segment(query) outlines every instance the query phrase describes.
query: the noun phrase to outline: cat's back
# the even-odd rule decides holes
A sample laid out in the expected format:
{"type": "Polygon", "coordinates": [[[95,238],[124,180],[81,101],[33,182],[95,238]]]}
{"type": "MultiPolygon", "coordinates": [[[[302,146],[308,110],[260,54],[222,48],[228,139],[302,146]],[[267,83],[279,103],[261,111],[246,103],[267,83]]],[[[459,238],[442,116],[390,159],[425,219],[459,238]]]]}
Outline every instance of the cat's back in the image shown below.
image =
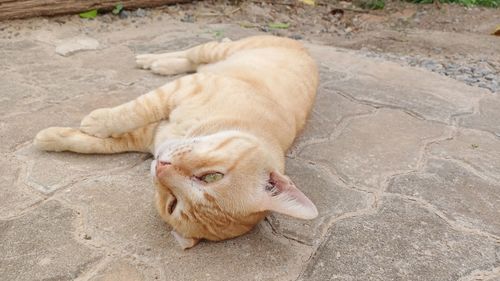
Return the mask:
{"type": "MultiPolygon", "coordinates": [[[[233,79],[237,79],[252,85],[256,95],[263,95],[273,100],[283,108],[281,109],[296,117],[297,121],[297,129],[300,129],[303,125],[314,100],[318,83],[318,73],[315,61],[311,57],[305,49],[299,42],[285,38],[275,38],[281,43],[275,46],[250,49],[245,49],[236,52],[225,60],[198,68],[198,72],[215,74],[233,79]]],[[[253,37],[246,44],[250,44],[267,37],[253,37]]]]}
{"type": "Polygon", "coordinates": [[[314,100],[318,82],[318,72],[314,61],[300,43],[290,39],[266,36],[268,37],[254,37],[235,42],[233,53],[221,61],[201,66],[197,70],[203,78],[199,86],[200,92],[184,100],[169,116],[169,126],[173,126],[178,136],[193,131],[201,134],[214,131],[221,126],[226,126],[219,121],[230,122],[232,127],[246,128],[255,132],[261,132],[265,135],[273,135],[278,141],[283,149],[288,148],[297,134],[303,127],[314,100]],[[263,44],[259,41],[264,39],[268,43],[271,38],[272,44],[263,44]]]}

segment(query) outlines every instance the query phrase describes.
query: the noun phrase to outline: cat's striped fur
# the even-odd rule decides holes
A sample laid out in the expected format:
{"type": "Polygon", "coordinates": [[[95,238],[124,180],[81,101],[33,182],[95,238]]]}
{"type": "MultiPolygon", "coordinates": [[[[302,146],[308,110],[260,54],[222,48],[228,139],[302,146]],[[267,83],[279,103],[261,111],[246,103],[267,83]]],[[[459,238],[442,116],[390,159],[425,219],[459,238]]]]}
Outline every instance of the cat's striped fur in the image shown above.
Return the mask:
{"type": "Polygon", "coordinates": [[[41,149],[51,151],[72,151],[82,153],[115,153],[129,151],[151,152],[155,157],[151,168],[156,188],[156,205],[162,218],[174,228],[174,235],[184,249],[195,245],[199,239],[222,240],[240,235],[248,231],[264,217],[267,211],[274,211],[309,220],[318,214],[314,205],[284,174],[284,154],[304,125],[315,96],[318,82],[318,73],[314,62],[300,43],[290,39],[267,36],[257,36],[233,42],[212,42],[178,52],[137,56],[137,65],[163,75],[196,72],[175,80],[134,100],[116,107],[97,109],[84,118],[79,129],[56,127],[45,129],[37,134],[34,144],[41,149]]]}

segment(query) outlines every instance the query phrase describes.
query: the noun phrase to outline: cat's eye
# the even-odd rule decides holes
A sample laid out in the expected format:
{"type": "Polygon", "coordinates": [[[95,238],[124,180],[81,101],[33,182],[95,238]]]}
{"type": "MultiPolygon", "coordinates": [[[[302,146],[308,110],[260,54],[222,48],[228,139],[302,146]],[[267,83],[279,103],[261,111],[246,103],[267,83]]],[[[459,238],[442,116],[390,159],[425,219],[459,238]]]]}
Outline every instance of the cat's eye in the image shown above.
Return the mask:
{"type": "Polygon", "coordinates": [[[177,199],[174,197],[172,197],[172,198],[168,204],[167,210],[170,216],[172,214],[175,209],[177,205],[177,199]]]}
{"type": "Polygon", "coordinates": [[[198,178],[202,181],[206,183],[210,183],[215,182],[221,180],[224,176],[223,174],[218,172],[213,172],[215,173],[209,173],[204,175],[198,178]]]}

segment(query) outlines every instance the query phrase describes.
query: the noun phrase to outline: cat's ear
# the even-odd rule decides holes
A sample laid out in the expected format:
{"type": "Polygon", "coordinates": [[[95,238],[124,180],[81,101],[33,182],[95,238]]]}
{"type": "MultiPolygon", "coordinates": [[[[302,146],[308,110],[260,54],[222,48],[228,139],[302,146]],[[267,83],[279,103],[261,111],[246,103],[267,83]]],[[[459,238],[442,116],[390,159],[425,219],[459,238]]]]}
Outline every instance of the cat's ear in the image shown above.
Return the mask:
{"type": "Polygon", "coordinates": [[[276,171],[270,173],[268,182],[264,190],[264,199],[261,203],[261,207],[265,210],[273,211],[301,219],[312,219],[318,216],[318,212],[316,206],[303,194],[287,176],[283,175],[276,171]]]}
{"type": "Polygon", "coordinates": [[[172,233],[172,234],[183,250],[185,250],[193,247],[199,243],[200,239],[192,238],[186,238],[174,230],[170,232],[172,233]]]}

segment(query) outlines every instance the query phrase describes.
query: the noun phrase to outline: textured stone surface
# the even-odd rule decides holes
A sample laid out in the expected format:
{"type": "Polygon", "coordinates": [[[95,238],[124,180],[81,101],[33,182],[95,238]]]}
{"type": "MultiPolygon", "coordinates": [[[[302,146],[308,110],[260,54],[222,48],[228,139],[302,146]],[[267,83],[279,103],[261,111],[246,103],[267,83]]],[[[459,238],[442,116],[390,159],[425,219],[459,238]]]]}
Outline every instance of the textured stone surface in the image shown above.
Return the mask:
{"type": "Polygon", "coordinates": [[[69,38],[59,43],[56,47],[55,52],[60,55],[64,56],[68,56],[73,54],[77,52],[88,50],[96,50],[99,46],[99,42],[92,38],[84,36],[79,36],[77,37],[69,38]]]}
{"type": "MultiPolygon", "coordinates": [[[[339,93],[323,85],[319,88],[314,108],[310,115],[309,121],[302,134],[297,141],[298,144],[303,140],[307,140],[311,138],[325,138],[332,134],[342,120],[344,120],[349,117],[373,112],[375,109],[372,107],[354,102],[344,97],[339,93]]],[[[325,70],[321,72],[321,77],[326,81],[336,82],[337,79],[342,79],[342,76],[336,78],[335,73],[325,70]]]]}
{"type": "Polygon", "coordinates": [[[372,196],[364,192],[347,188],[344,184],[329,173],[325,167],[299,159],[288,159],[286,172],[300,189],[315,203],[320,214],[316,219],[308,221],[295,219],[279,214],[273,214],[268,218],[273,227],[277,232],[290,238],[298,240],[311,245],[319,241],[326,230],[325,227],[330,219],[361,210],[369,207],[372,202],[372,196]]]}
{"type": "Polygon", "coordinates": [[[81,241],[77,241],[78,237],[72,224],[79,217],[78,213],[69,209],[54,201],[49,201],[37,207],[30,213],[11,220],[0,220],[0,238],[2,242],[0,246],[0,275],[2,280],[72,280],[96,264],[102,255],[100,252],[85,246],[81,241]]]}
{"type": "Polygon", "coordinates": [[[316,253],[300,280],[439,280],[456,280],[467,275],[475,269],[488,270],[498,266],[498,247],[495,243],[480,237],[455,231],[444,221],[434,214],[415,203],[396,198],[384,197],[382,206],[377,214],[341,221],[332,227],[329,236],[316,253]]]}
{"type": "Polygon", "coordinates": [[[451,162],[432,159],[427,165],[424,172],[398,176],[390,184],[388,188],[388,192],[397,193],[421,199],[436,207],[448,217],[460,225],[470,228],[480,229],[496,235],[500,238],[500,222],[499,218],[500,212],[499,208],[500,204],[500,184],[493,184],[472,173],[463,167],[451,162]]]}
{"type": "Polygon", "coordinates": [[[419,69],[409,68],[403,68],[395,63],[381,60],[369,59],[355,55],[350,52],[337,52],[333,54],[328,48],[315,46],[311,48],[313,53],[322,58],[322,64],[328,66],[331,70],[345,73],[345,78],[328,85],[331,89],[339,91],[360,101],[382,106],[397,107],[421,116],[427,119],[448,122],[453,115],[473,111],[473,103],[486,94],[487,90],[469,87],[463,83],[432,73],[419,69]],[[425,75],[425,84],[421,81],[425,75]]]}
{"type": "Polygon", "coordinates": [[[58,153],[49,153],[36,150],[31,145],[18,151],[17,156],[20,160],[24,161],[25,173],[22,179],[23,183],[30,186],[37,191],[47,194],[59,189],[67,186],[79,180],[94,176],[111,173],[129,168],[141,163],[146,156],[141,154],[136,154],[132,153],[101,156],[100,160],[95,162],[95,156],[91,155],[80,155],[66,152],[58,153]],[[40,167],[50,167],[50,170],[45,169],[40,167]]]}
{"type": "Polygon", "coordinates": [[[460,161],[464,165],[470,166],[483,175],[500,181],[500,139],[489,133],[473,130],[460,130],[453,139],[432,144],[429,149],[431,154],[447,159],[460,161]]]}
{"type": "MultiPolygon", "coordinates": [[[[79,208],[89,223],[84,226],[85,234],[91,236],[93,243],[105,244],[136,253],[145,253],[148,249],[159,256],[163,251],[158,247],[163,244],[172,248],[176,246],[175,241],[168,236],[170,230],[158,217],[153,205],[154,188],[149,175],[149,160],[132,169],[116,173],[100,176],[71,185],[60,197],[64,201],[79,208]],[[142,243],[130,243],[140,237],[142,243]]],[[[102,158],[108,156],[96,156],[102,158]]]]}
{"type": "Polygon", "coordinates": [[[498,137],[500,137],[500,98],[498,95],[492,96],[494,95],[483,98],[480,102],[479,110],[478,114],[473,115],[461,118],[460,123],[462,126],[484,130],[489,131],[493,133],[498,137]]]}
{"type": "Polygon", "coordinates": [[[0,219],[17,215],[23,210],[43,199],[42,196],[31,190],[18,179],[23,176],[22,175],[21,163],[7,157],[0,157],[0,219]]]}
{"type": "Polygon", "coordinates": [[[500,179],[500,140],[495,135],[498,131],[497,97],[481,90],[420,70],[404,67],[378,59],[368,58],[351,51],[316,45],[308,45],[319,65],[321,80],[317,101],[304,132],[288,155],[286,172],[318,207],[320,214],[316,220],[302,221],[274,214],[247,235],[219,243],[203,242],[191,250],[182,251],[170,234],[170,227],[161,221],[153,206],[153,189],[149,175],[149,159],[140,153],[106,156],[38,152],[30,143],[38,131],[49,126],[78,126],[82,117],[93,109],[123,103],[174,78],[157,76],[135,67],[133,56],[139,53],[181,49],[214,39],[214,29],[235,40],[258,32],[233,25],[217,24],[212,25],[182,24],[167,19],[131,18],[107,24],[98,19],[90,21],[67,17],[65,25],[54,20],[36,19],[11,23],[27,30],[10,39],[0,39],[0,230],[0,280],[276,280],[461,280],[496,280],[500,278],[498,203],[500,179]],[[55,50],[62,40],[83,35],[99,41],[99,48],[60,57],[55,50]]]}
{"type": "Polygon", "coordinates": [[[147,266],[134,264],[124,259],[118,259],[108,264],[107,264],[90,279],[90,281],[135,281],[154,280],[158,280],[160,277],[160,273],[156,272],[147,266]]]}
{"type": "Polygon", "coordinates": [[[426,140],[439,137],[443,132],[443,127],[435,123],[424,122],[400,111],[383,109],[373,115],[363,116],[352,120],[337,137],[327,142],[306,147],[298,154],[304,158],[321,162],[331,167],[344,178],[354,183],[370,187],[377,187],[384,178],[384,174],[415,169],[419,160],[421,147],[426,140]]]}

